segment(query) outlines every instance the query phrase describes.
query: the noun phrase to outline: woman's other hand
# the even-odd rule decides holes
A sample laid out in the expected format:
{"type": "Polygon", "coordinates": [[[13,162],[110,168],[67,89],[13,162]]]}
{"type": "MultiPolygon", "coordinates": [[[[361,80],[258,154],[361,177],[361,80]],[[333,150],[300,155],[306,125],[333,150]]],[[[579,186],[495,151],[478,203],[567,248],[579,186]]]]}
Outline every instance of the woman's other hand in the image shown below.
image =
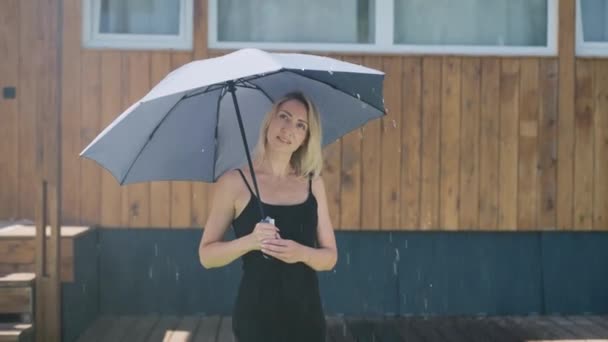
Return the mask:
{"type": "Polygon", "coordinates": [[[262,243],[262,252],[268,255],[287,263],[291,263],[304,262],[306,257],[307,253],[306,254],[307,247],[296,242],[292,240],[282,239],[273,239],[267,240],[262,243]]]}

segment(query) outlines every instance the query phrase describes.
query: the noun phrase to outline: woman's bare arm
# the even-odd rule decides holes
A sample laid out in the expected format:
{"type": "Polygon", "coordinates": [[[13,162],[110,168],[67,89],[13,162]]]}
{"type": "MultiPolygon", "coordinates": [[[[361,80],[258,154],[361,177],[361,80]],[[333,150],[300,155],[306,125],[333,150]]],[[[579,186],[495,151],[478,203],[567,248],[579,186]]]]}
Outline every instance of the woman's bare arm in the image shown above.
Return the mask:
{"type": "Polygon", "coordinates": [[[223,236],[230,225],[234,217],[234,202],[236,197],[237,189],[235,182],[238,175],[233,171],[225,174],[217,181],[214,191],[214,197],[212,203],[212,208],[205,226],[199,247],[199,256],[201,264],[206,268],[213,268],[227,265],[252,249],[252,245],[248,237],[244,237],[229,241],[223,241],[223,236]]]}
{"type": "Polygon", "coordinates": [[[319,244],[319,248],[315,248],[305,247],[305,256],[303,262],[318,271],[325,271],[333,269],[337,261],[337,250],[334,229],[330,217],[327,202],[327,198],[323,178],[319,177],[312,182],[312,190],[318,204],[318,219],[317,236],[319,244]]]}

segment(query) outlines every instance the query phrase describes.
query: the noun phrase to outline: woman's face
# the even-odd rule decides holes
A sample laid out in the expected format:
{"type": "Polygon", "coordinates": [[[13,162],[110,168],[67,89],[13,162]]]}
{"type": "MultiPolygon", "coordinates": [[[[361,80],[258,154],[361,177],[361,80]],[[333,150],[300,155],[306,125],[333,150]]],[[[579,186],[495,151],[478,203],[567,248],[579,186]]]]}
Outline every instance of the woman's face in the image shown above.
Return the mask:
{"type": "Polygon", "coordinates": [[[305,140],[308,132],[308,123],[306,106],[297,100],[288,100],[279,106],[278,110],[271,119],[268,129],[266,137],[268,143],[268,147],[277,151],[293,153],[300,147],[305,140]]]}

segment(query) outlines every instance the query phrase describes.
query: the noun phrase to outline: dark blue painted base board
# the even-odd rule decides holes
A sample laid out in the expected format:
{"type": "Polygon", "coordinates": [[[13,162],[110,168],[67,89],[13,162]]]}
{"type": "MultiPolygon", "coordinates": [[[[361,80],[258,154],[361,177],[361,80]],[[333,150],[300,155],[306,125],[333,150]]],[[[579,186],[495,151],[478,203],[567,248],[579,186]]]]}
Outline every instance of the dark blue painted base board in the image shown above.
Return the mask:
{"type": "MultiPolygon", "coordinates": [[[[438,315],[481,314],[496,315],[519,314],[580,314],[585,313],[608,314],[608,233],[560,233],[531,232],[506,233],[472,232],[337,232],[339,262],[333,271],[319,273],[325,313],[362,316],[419,314],[438,315]]],[[[205,270],[199,263],[197,251],[202,230],[136,229],[102,229],[98,231],[98,260],[89,267],[97,270],[98,288],[98,309],[101,314],[230,314],[241,273],[239,261],[220,269],[205,270]]],[[[64,293],[77,290],[64,289],[64,293]]]]}

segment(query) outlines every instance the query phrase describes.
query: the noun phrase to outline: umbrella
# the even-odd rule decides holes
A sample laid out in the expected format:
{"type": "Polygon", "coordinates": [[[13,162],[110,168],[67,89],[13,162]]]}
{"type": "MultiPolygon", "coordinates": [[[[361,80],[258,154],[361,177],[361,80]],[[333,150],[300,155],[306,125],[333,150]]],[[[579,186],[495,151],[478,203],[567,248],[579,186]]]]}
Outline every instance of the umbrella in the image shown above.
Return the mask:
{"type": "MultiPolygon", "coordinates": [[[[380,71],[327,57],[292,53],[271,53],[256,49],[243,49],[219,57],[190,62],[171,72],[142,98],[122,113],[81,152],[80,156],[91,159],[109,171],[121,185],[147,181],[178,180],[214,182],[226,171],[242,165],[245,156],[252,171],[249,141],[257,141],[260,125],[264,116],[270,109],[273,101],[292,91],[301,91],[313,101],[321,115],[322,145],[327,145],[369,121],[384,115],[383,86],[384,74],[380,71]]],[[[254,186],[259,199],[256,175],[252,172],[254,186]]],[[[263,217],[263,208],[259,205],[263,217]]]]}

